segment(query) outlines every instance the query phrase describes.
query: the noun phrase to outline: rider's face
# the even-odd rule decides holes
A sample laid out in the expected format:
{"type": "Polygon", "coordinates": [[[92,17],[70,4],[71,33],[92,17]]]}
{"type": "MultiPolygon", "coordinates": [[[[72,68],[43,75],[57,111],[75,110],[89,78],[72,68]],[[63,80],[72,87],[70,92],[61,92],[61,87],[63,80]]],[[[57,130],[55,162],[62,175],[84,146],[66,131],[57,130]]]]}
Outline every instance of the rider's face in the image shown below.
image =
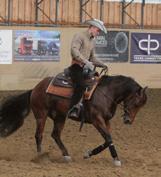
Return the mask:
{"type": "Polygon", "coordinates": [[[100,29],[94,26],[91,27],[91,32],[93,36],[94,37],[98,36],[100,32],[100,29]]]}

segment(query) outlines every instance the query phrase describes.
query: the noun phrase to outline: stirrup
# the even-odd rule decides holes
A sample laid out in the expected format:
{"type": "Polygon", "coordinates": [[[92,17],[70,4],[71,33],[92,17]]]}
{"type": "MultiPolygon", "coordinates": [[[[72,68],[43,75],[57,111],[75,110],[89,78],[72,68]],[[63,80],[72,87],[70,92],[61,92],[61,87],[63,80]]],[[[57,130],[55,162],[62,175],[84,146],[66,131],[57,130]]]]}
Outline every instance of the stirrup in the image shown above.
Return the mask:
{"type": "Polygon", "coordinates": [[[80,109],[82,109],[76,106],[73,106],[68,112],[67,116],[70,118],[77,118],[78,120],[80,113],[80,109]]]}

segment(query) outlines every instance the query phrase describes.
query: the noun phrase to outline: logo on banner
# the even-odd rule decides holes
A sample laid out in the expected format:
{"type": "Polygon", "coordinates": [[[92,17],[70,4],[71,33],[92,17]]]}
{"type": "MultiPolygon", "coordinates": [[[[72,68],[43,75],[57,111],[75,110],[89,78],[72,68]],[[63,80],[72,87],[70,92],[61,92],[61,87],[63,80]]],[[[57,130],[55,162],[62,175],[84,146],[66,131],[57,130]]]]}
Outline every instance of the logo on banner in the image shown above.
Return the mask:
{"type": "Polygon", "coordinates": [[[114,40],[115,44],[115,48],[118,53],[125,53],[128,47],[128,38],[125,32],[118,32],[116,35],[115,39],[114,40]]]}
{"type": "Polygon", "coordinates": [[[159,47],[159,41],[155,39],[151,39],[151,35],[149,34],[148,33],[148,38],[147,39],[143,39],[139,41],[139,48],[144,51],[146,51],[149,56],[151,53],[151,51],[156,51],[159,47]]]}
{"type": "Polygon", "coordinates": [[[105,37],[106,36],[97,36],[96,39],[96,46],[99,47],[107,47],[107,41],[105,37]]]}
{"type": "Polygon", "coordinates": [[[135,63],[161,63],[161,33],[132,33],[131,38],[131,62],[135,63]]]}

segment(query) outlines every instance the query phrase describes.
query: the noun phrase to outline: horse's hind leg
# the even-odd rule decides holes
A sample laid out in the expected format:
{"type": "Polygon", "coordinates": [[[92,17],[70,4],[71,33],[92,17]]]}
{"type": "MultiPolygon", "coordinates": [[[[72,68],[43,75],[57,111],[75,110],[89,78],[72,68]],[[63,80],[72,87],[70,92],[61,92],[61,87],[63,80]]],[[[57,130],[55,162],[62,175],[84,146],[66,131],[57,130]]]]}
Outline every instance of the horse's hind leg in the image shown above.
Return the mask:
{"type": "Polygon", "coordinates": [[[33,112],[35,116],[36,120],[36,128],[35,137],[37,148],[37,152],[40,153],[41,153],[41,147],[43,135],[44,128],[47,117],[47,110],[39,109],[41,110],[35,109],[33,107],[33,112]]]}
{"type": "Polygon", "coordinates": [[[62,153],[63,157],[64,155],[65,160],[70,161],[71,159],[71,157],[70,157],[68,152],[61,139],[61,133],[64,127],[66,117],[60,115],[56,115],[56,117],[54,119],[54,127],[51,135],[52,137],[53,138],[60,149],[62,153]]]}

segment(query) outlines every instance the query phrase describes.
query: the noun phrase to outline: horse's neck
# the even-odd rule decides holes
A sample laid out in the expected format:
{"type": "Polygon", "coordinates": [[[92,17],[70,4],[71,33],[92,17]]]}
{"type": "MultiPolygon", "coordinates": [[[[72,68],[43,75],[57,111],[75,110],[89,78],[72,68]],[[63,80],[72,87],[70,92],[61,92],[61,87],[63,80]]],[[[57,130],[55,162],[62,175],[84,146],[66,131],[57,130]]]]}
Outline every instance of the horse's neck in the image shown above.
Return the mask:
{"type": "Polygon", "coordinates": [[[114,88],[113,91],[113,98],[114,102],[118,104],[125,100],[130,94],[131,92],[129,88],[124,86],[124,84],[120,85],[119,86],[114,88]]]}
{"type": "Polygon", "coordinates": [[[125,100],[123,99],[127,98],[127,96],[124,92],[123,94],[120,94],[114,98],[115,102],[118,104],[119,104],[123,101],[125,100]]]}
{"type": "Polygon", "coordinates": [[[105,92],[106,97],[110,100],[113,100],[113,102],[118,104],[127,98],[133,91],[133,90],[138,88],[137,82],[136,84],[131,78],[123,76],[107,76],[109,77],[103,76],[101,82],[100,86],[104,87],[102,91],[105,92]]]}

